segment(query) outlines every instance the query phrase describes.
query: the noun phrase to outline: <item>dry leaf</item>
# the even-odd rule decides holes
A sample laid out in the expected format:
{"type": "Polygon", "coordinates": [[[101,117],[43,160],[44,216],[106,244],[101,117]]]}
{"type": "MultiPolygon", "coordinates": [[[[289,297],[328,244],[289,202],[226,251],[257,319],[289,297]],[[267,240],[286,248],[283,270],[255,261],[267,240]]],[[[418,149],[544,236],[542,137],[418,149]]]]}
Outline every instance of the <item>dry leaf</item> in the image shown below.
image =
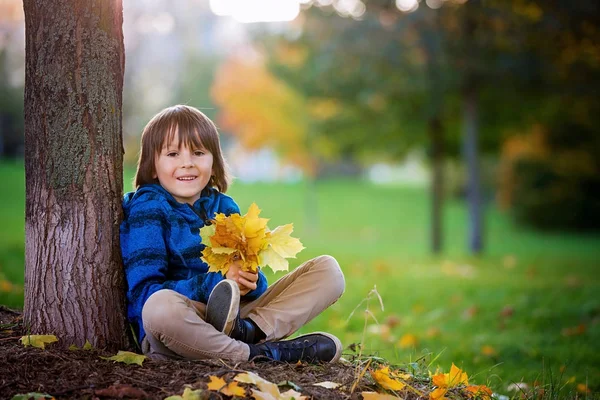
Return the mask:
{"type": "Polygon", "coordinates": [[[417,339],[416,335],[409,333],[405,333],[400,339],[397,344],[401,348],[407,348],[416,347],[418,343],[418,339],[417,339]]]}
{"type": "Polygon", "coordinates": [[[202,400],[209,397],[204,396],[205,392],[201,389],[194,390],[190,389],[192,388],[186,387],[182,395],[178,395],[170,396],[164,399],[165,400],[202,400]]]}
{"type": "Polygon", "coordinates": [[[118,351],[118,353],[111,357],[99,357],[106,360],[125,363],[129,365],[132,364],[136,364],[142,366],[143,361],[147,358],[146,356],[131,352],[127,351],[118,351]]]}
{"type": "Polygon", "coordinates": [[[389,367],[386,366],[381,368],[376,371],[371,371],[371,375],[376,382],[381,386],[386,389],[391,390],[402,390],[406,385],[405,383],[397,379],[394,374],[389,372],[389,367]]]}
{"type": "Polygon", "coordinates": [[[129,398],[142,399],[149,398],[148,394],[142,390],[125,384],[115,384],[107,388],[95,390],[94,393],[97,396],[103,397],[118,398],[129,398]]]}
{"type": "Polygon", "coordinates": [[[228,384],[226,382],[223,378],[211,375],[209,377],[210,381],[207,386],[207,389],[213,391],[219,391],[228,384]]]}
{"type": "Polygon", "coordinates": [[[445,394],[447,393],[448,389],[444,387],[445,388],[437,388],[433,391],[430,394],[430,400],[441,400],[445,399],[445,394]]]}
{"type": "Polygon", "coordinates": [[[374,392],[361,392],[361,394],[364,400],[396,400],[401,398],[389,394],[385,394],[374,392]]]}
{"type": "Polygon", "coordinates": [[[80,350],[92,350],[93,348],[92,344],[87,340],[86,341],[83,347],[81,348],[74,344],[70,345],[68,349],[72,351],[80,350]]]}
{"type": "Polygon", "coordinates": [[[47,344],[59,341],[55,335],[27,335],[20,338],[20,340],[24,347],[31,346],[36,347],[44,350],[46,344],[47,344]]]}
{"type": "Polygon", "coordinates": [[[465,388],[469,397],[476,397],[479,399],[485,400],[489,400],[491,398],[492,394],[492,390],[488,387],[484,385],[470,385],[465,388]]]}
{"type": "Polygon", "coordinates": [[[228,383],[222,378],[211,375],[210,377],[209,375],[210,381],[207,386],[208,389],[212,391],[216,391],[228,396],[245,397],[246,393],[244,388],[238,385],[237,382],[232,382],[228,383]]]}
{"type": "Polygon", "coordinates": [[[239,373],[234,378],[234,380],[239,382],[253,384],[257,386],[259,390],[252,389],[252,398],[259,400],[302,400],[307,399],[307,397],[298,392],[291,389],[281,394],[277,385],[262,378],[258,375],[251,372],[239,373]]]}
{"type": "Polygon", "coordinates": [[[312,386],[317,386],[329,389],[335,389],[342,385],[340,384],[335,382],[327,381],[323,381],[325,382],[321,382],[313,384],[312,386]]]}
{"type": "Polygon", "coordinates": [[[432,379],[433,384],[439,388],[452,388],[457,386],[461,384],[468,385],[468,375],[457,367],[453,363],[451,367],[450,373],[441,373],[433,376],[432,379]]]}

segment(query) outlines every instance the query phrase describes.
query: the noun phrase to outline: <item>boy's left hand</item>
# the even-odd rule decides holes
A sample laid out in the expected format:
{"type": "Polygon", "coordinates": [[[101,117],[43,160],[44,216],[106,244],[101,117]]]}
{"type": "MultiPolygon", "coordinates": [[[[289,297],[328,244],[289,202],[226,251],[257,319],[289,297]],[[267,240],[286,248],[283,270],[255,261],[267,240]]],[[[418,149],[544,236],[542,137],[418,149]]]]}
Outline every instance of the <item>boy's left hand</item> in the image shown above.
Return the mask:
{"type": "Polygon", "coordinates": [[[230,264],[228,272],[226,274],[226,278],[234,281],[238,284],[240,291],[240,295],[242,296],[257,288],[258,273],[254,273],[241,270],[242,262],[240,259],[240,261],[236,261],[230,264]]]}

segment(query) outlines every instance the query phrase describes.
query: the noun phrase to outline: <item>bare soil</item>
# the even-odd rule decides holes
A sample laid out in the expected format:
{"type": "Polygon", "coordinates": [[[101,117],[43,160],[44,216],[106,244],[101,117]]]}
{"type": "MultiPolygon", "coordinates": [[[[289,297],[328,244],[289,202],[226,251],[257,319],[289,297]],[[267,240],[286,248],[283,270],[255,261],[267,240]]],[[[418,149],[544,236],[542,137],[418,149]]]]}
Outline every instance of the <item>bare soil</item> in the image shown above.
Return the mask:
{"type": "MultiPolygon", "coordinates": [[[[50,344],[44,350],[32,347],[25,347],[18,341],[25,333],[21,322],[22,316],[20,312],[0,306],[0,399],[10,399],[15,395],[35,392],[47,394],[59,399],[105,399],[110,398],[163,399],[171,395],[181,395],[186,387],[194,389],[205,389],[210,375],[219,376],[229,382],[238,372],[251,371],[274,383],[289,383],[280,385],[281,392],[292,388],[313,399],[361,399],[360,391],[376,391],[367,374],[361,378],[352,395],[350,389],[356,378],[356,368],[352,365],[340,363],[321,365],[247,362],[233,365],[220,360],[198,361],[163,361],[145,360],[142,366],[119,363],[99,358],[115,355],[101,350],[66,350],[50,344]],[[312,384],[324,381],[336,382],[343,385],[343,390],[320,388],[312,384]]],[[[227,399],[227,396],[206,390],[202,395],[202,399],[227,399]]],[[[247,389],[247,396],[252,392],[247,389]]]]}

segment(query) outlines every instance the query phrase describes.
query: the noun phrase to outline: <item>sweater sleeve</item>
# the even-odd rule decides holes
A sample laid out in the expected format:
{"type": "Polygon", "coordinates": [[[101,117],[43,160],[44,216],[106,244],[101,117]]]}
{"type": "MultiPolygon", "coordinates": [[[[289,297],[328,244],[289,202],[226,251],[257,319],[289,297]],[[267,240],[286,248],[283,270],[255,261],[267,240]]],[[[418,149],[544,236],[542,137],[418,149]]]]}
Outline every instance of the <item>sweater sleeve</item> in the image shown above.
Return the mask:
{"type": "MultiPolygon", "coordinates": [[[[267,279],[263,272],[259,270],[259,277],[257,283],[257,288],[247,293],[247,294],[241,297],[245,300],[254,300],[261,296],[266,290],[268,286],[267,279]]],[[[223,213],[228,216],[228,215],[236,213],[240,213],[239,207],[231,197],[224,195],[220,195],[223,197],[219,203],[219,211],[217,212],[223,213]]]]}
{"type": "Polygon", "coordinates": [[[218,274],[198,274],[187,279],[177,280],[167,280],[168,258],[167,236],[170,228],[168,219],[159,201],[149,200],[132,206],[124,223],[121,230],[121,247],[126,278],[128,287],[127,294],[127,299],[129,303],[129,317],[133,319],[141,318],[142,308],[146,301],[152,294],[161,289],[170,289],[182,294],[191,299],[206,303],[211,289],[223,278],[218,274]]]}

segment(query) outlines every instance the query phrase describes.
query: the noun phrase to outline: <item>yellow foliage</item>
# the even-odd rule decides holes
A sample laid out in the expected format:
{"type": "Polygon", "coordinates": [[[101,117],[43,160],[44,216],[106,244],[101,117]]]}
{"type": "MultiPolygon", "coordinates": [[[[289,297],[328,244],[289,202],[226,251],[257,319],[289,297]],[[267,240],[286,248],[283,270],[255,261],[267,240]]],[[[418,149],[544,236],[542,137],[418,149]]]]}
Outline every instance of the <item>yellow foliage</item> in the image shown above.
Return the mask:
{"type": "Polygon", "coordinates": [[[46,344],[47,344],[59,341],[55,335],[27,335],[20,338],[20,342],[26,347],[31,346],[39,348],[44,349],[46,344]]]}
{"type": "Polygon", "coordinates": [[[136,364],[142,366],[143,361],[147,359],[147,357],[143,355],[127,351],[118,351],[117,355],[110,357],[100,357],[100,358],[117,362],[121,362],[127,364],[136,364]]]}
{"type": "Polygon", "coordinates": [[[261,211],[254,202],[245,215],[233,214],[229,216],[222,214],[217,214],[211,225],[200,228],[200,235],[203,242],[206,246],[202,253],[202,260],[208,264],[210,272],[219,272],[225,275],[231,263],[241,259],[242,270],[256,272],[260,266],[269,266],[273,271],[288,270],[289,266],[287,258],[292,258],[304,248],[299,240],[290,236],[293,230],[293,224],[280,226],[271,231],[267,226],[268,219],[258,217],[261,211]]]}
{"type": "Polygon", "coordinates": [[[416,347],[418,343],[418,340],[415,334],[407,333],[402,336],[398,342],[398,346],[401,348],[407,348],[416,347]]]}
{"type": "Polygon", "coordinates": [[[251,372],[245,372],[239,374],[234,377],[234,380],[244,383],[252,384],[257,386],[259,390],[252,389],[252,397],[257,400],[289,400],[293,399],[298,400],[305,400],[308,398],[291,389],[281,394],[277,385],[264,379],[258,375],[251,372]]]}
{"type": "Polygon", "coordinates": [[[399,379],[398,375],[390,371],[388,366],[380,368],[376,371],[372,371],[371,375],[376,382],[381,386],[386,389],[391,390],[401,390],[407,385],[399,379]]]}
{"type": "Polygon", "coordinates": [[[361,392],[362,398],[365,400],[394,400],[399,398],[397,397],[392,395],[379,393],[375,392],[361,392]]]}
{"type": "Polygon", "coordinates": [[[462,384],[468,385],[468,375],[457,367],[453,363],[451,367],[450,373],[445,374],[441,373],[433,376],[432,378],[433,384],[439,388],[452,388],[462,384]]]}
{"type": "Polygon", "coordinates": [[[232,382],[228,383],[222,378],[216,376],[210,375],[209,377],[210,381],[207,386],[208,390],[219,392],[227,396],[245,397],[245,390],[243,387],[239,386],[237,382],[232,382]]]}
{"type": "Polygon", "coordinates": [[[491,389],[488,387],[484,385],[470,385],[465,388],[469,397],[476,397],[479,399],[487,400],[491,399],[492,393],[491,389]]]}
{"type": "Polygon", "coordinates": [[[305,98],[291,87],[271,74],[260,59],[236,59],[232,58],[219,67],[211,90],[212,98],[219,107],[219,114],[217,120],[219,127],[229,131],[238,138],[244,147],[254,149],[268,146],[276,149],[289,162],[309,171],[312,164],[305,161],[312,159],[312,152],[307,148],[310,144],[307,138],[309,124],[307,102],[305,98]]]}

